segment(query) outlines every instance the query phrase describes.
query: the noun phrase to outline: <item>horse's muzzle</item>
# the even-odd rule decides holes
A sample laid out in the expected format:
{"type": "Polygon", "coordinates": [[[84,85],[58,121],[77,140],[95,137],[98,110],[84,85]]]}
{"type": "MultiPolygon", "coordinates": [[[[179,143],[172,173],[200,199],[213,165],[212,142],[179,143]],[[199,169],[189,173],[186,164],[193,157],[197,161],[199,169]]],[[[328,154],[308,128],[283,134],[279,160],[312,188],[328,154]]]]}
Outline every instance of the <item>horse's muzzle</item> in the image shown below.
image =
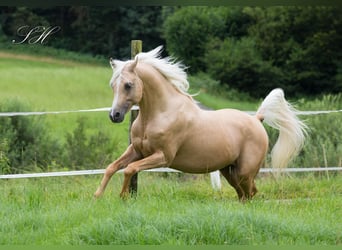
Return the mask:
{"type": "Polygon", "coordinates": [[[115,123],[119,123],[123,121],[124,120],[125,112],[121,112],[113,110],[112,109],[109,113],[109,117],[112,122],[115,123]]]}

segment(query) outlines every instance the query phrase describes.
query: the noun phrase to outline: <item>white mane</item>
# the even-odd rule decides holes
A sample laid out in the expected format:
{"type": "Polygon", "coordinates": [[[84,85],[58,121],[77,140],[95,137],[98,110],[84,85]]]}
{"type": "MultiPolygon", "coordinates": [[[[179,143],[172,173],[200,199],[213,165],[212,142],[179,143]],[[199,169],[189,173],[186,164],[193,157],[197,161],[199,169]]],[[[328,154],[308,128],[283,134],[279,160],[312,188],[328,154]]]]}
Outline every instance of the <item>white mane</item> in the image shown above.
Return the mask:
{"type": "Polygon", "coordinates": [[[155,68],[163,75],[168,79],[171,84],[183,94],[188,95],[189,83],[187,79],[187,75],[185,71],[186,67],[180,62],[176,62],[174,58],[170,57],[161,58],[160,54],[161,54],[163,46],[159,46],[151,51],[137,54],[135,59],[138,58],[138,63],[141,62],[147,63],[155,68]]]}
{"type": "MultiPolygon", "coordinates": [[[[141,62],[148,64],[152,66],[156,69],[178,90],[185,95],[190,96],[187,92],[189,88],[189,83],[187,79],[187,75],[185,71],[186,67],[180,62],[176,62],[174,58],[171,57],[161,58],[160,54],[161,54],[163,46],[159,46],[156,48],[148,52],[142,52],[136,55],[134,60],[138,60],[138,63],[141,62]]],[[[111,64],[114,70],[112,78],[110,82],[111,87],[114,82],[114,80],[118,78],[125,65],[134,61],[132,60],[125,61],[113,60],[111,58],[111,64]]]]}

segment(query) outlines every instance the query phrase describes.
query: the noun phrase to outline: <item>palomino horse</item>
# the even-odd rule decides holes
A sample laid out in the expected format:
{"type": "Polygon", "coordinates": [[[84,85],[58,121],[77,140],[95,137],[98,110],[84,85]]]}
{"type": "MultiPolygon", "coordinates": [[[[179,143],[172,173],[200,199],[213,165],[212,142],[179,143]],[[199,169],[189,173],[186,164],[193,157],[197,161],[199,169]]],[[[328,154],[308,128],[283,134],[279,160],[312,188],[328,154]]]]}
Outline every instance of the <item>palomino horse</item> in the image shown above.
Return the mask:
{"type": "Polygon", "coordinates": [[[263,126],[262,121],[279,130],[279,137],[272,151],[272,167],[284,168],[302,147],[305,135],[305,125],[296,117],[294,110],[286,100],[282,89],[275,89],[267,96],[254,116],[249,115],[244,112],[232,109],[225,109],[214,111],[206,111],[199,108],[187,92],[189,85],[183,66],[169,57],[165,58],[160,58],[161,46],[149,52],[138,54],[135,59],[126,61],[109,60],[114,72],[110,84],[114,92],[114,99],[110,115],[111,122],[118,123],[123,121],[125,115],[135,103],[141,108],[139,114],[132,126],[131,133],[132,142],[122,156],[108,166],[101,183],[95,194],[95,198],[102,195],[112,175],[120,169],[124,169],[124,180],[120,196],[125,197],[128,193],[131,177],[136,173],[143,170],[165,166],[185,172],[192,173],[206,173],[218,170],[235,189],[241,201],[253,197],[257,191],[254,180],[265,158],[268,148],[268,136],[263,126]]]}

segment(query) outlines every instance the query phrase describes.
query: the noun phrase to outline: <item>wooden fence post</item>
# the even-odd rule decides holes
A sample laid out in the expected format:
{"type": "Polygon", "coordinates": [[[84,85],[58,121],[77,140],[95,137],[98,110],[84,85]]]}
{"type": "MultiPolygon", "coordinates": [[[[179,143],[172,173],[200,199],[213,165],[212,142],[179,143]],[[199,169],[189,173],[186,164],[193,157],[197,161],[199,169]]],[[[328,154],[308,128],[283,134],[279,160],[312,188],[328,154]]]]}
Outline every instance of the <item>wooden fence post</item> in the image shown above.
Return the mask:
{"type": "MultiPolygon", "coordinates": [[[[141,52],[142,52],[142,41],[140,40],[132,40],[131,43],[131,59],[134,59],[137,54],[141,52]]],[[[135,196],[137,194],[138,186],[138,173],[136,173],[136,174],[132,176],[131,181],[129,188],[129,189],[131,196],[135,196]]],[[[132,109],[131,110],[130,120],[129,133],[129,144],[131,144],[131,128],[132,124],[138,115],[140,109],[134,108],[132,109]]]]}

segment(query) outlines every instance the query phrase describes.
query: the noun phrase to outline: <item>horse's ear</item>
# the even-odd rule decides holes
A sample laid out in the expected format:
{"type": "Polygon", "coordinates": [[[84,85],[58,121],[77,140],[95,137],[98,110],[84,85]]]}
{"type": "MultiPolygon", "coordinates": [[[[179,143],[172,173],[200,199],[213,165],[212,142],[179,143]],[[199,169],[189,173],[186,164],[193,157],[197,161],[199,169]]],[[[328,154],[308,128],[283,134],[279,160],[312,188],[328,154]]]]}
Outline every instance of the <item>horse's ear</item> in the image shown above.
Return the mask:
{"type": "Polygon", "coordinates": [[[128,70],[132,72],[133,72],[136,66],[137,66],[138,60],[138,56],[136,56],[134,62],[129,66],[128,70]]]}
{"type": "Polygon", "coordinates": [[[118,60],[115,60],[112,58],[111,57],[109,61],[112,68],[114,70],[122,63],[124,63],[118,60]]]}
{"type": "Polygon", "coordinates": [[[115,64],[113,58],[110,58],[109,62],[112,68],[114,69],[115,68],[115,64]]]}

